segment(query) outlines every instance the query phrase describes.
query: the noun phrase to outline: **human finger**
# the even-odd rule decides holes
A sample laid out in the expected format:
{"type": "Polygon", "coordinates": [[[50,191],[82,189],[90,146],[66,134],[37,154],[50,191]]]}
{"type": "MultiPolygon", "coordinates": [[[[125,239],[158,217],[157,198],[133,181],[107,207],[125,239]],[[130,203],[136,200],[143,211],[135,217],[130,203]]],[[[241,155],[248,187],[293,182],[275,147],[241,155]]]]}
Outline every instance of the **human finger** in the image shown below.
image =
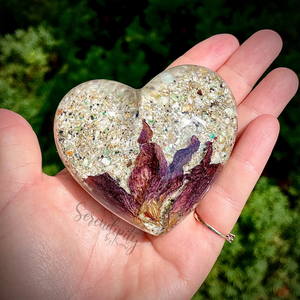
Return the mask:
{"type": "Polygon", "coordinates": [[[172,63],[168,68],[172,67],[185,64],[192,64],[201,66],[206,67],[212,70],[216,70],[227,61],[230,56],[238,49],[239,43],[237,39],[233,36],[229,34],[220,34],[211,37],[199,43],[192,48],[172,63]]]}
{"type": "MultiPolygon", "coordinates": [[[[42,172],[41,165],[41,153],[38,141],[36,135],[27,121],[19,115],[11,111],[3,109],[0,109],[0,179],[1,185],[0,189],[1,199],[4,201],[9,201],[16,193],[20,192],[25,185],[32,184],[35,182],[37,176],[41,176],[42,172]]],[[[4,205],[6,203],[0,203],[0,205],[4,205]]]]}
{"type": "Polygon", "coordinates": [[[241,104],[239,105],[238,110],[239,119],[238,124],[239,132],[238,136],[242,133],[247,125],[254,119],[260,115],[265,114],[269,114],[278,117],[284,108],[295,94],[298,88],[298,77],[294,72],[286,68],[278,68],[268,74],[241,104]]]}
{"type": "MultiPolygon", "coordinates": [[[[278,137],[279,129],[279,123],[275,117],[268,115],[262,115],[250,123],[238,141],[226,166],[219,175],[215,182],[212,186],[210,190],[197,207],[197,211],[204,220],[219,231],[227,234],[231,231],[241,212],[265,165],[270,155],[278,137]]],[[[213,235],[212,242],[219,237],[211,231],[213,235]]]]}
{"type": "Polygon", "coordinates": [[[257,81],[278,55],[282,48],[282,41],[279,35],[275,32],[271,30],[261,30],[254,34],[240,46],[228,60],[217,71],[224,79],[231,89],[238,104],[242,102],[244,98],[248,95],[257,81]]]}

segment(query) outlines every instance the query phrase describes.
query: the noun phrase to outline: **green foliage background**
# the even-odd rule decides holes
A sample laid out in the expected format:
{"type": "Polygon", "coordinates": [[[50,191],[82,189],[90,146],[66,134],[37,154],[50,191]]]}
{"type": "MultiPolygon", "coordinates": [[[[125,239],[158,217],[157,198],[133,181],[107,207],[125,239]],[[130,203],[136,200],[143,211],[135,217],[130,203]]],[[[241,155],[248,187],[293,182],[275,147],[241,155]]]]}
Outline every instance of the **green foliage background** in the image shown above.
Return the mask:
{"type": "MultiPolygon", "coordinates": [[[[62,97],[74,86],[84,81],[97,78],[113,79],[138,88],[142,86],[175,59],[197,43],[211,35],[226,32],[235,35],[241,43],[258,30],[268,28],[275,30],[281,35],[284,45],[283,51],[269,69],[284,66],[300,74],[300,40],[299,36],[300,22],[300,5],[299,0],[274,1],[186,0],[138,0],[109,0],[0,0],[0,107],[10,109],[21,114],[30,122],[38,136],[43,154],[43,171],[52,176],[63,168],[55,148],[52,129],[55,110],[62,97]]],[[[300,207],[299,203],[300,193],[300,125],[299,121],[300,97],[298,93],[280,117],[281,129],[279,140],[264,172],[233,231],[237,236],[234,243],[226,245],[208,278],[193,299],[300,299],[300,293],[300,207]]]]}

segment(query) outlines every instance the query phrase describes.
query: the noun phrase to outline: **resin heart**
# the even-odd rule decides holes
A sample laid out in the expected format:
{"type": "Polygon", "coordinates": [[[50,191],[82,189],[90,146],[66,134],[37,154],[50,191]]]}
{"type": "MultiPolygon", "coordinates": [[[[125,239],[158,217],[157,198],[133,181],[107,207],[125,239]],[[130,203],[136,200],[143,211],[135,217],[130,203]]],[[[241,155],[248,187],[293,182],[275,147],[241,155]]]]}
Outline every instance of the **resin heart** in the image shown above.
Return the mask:
{"type": "Polygon", "coordinates": [[[142,230],[154,235],[161,235],[167,232],[190,213],[204,196],[218,171],[226,162],[234,145],[237,129],[237,119],[236,102],[228,86],[215,72],[202,67],[191,65],[184,65],[168,69],[157,76],[141,89],[137,90],[120,83],[108,80],[95,80],[84,83],[72,89],[61,101],[57,110],[54,125],[55,142],[61,159],[69,171],[81,186],[102,205],[121,218],[142,230]]]}

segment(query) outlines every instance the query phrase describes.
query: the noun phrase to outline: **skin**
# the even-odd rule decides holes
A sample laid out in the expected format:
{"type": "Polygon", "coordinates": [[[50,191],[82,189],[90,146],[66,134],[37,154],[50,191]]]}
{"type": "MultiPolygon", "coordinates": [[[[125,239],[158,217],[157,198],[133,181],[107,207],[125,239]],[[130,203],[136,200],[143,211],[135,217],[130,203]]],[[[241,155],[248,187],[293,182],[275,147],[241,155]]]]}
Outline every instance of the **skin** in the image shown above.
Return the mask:
{"type": "MultiPolygon", "coordinates": [[[[83,201],[85,208],[81,207],[81,214],[92,214],[111,225],[116,218],[89,196],[65,170],[53,177],[42,174],[41,153],[37,138],[29,124],[20,115],[1,109],[0,114],[0,295],[5,299],[169,299],[190,299],[208,275],[224,244],[224,240],[195,220],[192,214],[165,236],[154,237],[135,230],[127,242],[132,246],[138,241],[131,254],[127,256],[125,247],[109,244],[108,231],[93,223],[88,226],[91,216],[81,217],[75,207],[83,201]]],[[[236,38],[228,34],[216,35],[198,44],[175,61],[172,65],[191,64],[202,65],[218,72],[230,86],[238,104],[239,124],[238,138],[230,159],[207,194],[197,207],[197,211],[205,221],[225,234],[230,232],[237,220],[271,153],[279,132],[278,116],[294,95],[298,87],[298,78],[290,69],[280,68],[272,71],[252,90],[253,86],[280,52],[282,43],[278,34],[268,29],[256,33],[240,46],[236,38]]],[[[121,220],[118,227],[124,231],[134,229],[121,220]]],[[[119,236],[118,243],[126,241],[119,236]]]]}

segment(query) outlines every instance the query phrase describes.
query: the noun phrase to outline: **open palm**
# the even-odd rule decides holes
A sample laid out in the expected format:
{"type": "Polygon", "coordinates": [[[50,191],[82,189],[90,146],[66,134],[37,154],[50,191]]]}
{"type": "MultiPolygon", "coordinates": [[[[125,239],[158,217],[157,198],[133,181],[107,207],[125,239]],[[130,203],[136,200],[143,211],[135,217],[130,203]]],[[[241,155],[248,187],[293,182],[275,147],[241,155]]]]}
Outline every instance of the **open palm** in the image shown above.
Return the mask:
{"type": "MultiPolygon", "coordinates": [[[[0,114],[0,294],[1,299],[184,299],[190,299],[207,276],[222,248],[224,240],[197,222],[192,214],[165,236],[156,237],[143,233],[118,219],[89,196],[65,170],[53,177],[43,174],[41,168],[41,154],[37,139],[29,124],[17,114],[1,109],[0,114]]],[[[256,33],[240,46],[234,37],[226,34],[214,36],[198,44],[171,65],[192,64],[204,66],[216,71],[222,76],[231,88],[238,104],[239,130],[237,142],[229,160],[210,190],[197,207],[198,212],[204,220],[222,232],[229,234],[239,216],[247,199],[260,175],[277,139],[279,128],[277,117],[297,90],[298,80],[293,72],[284,68],[277,69],[268,74],[250,94],[254,85],[281,50],[281,39],[274,31],[265,30],[256,33]]]]}

